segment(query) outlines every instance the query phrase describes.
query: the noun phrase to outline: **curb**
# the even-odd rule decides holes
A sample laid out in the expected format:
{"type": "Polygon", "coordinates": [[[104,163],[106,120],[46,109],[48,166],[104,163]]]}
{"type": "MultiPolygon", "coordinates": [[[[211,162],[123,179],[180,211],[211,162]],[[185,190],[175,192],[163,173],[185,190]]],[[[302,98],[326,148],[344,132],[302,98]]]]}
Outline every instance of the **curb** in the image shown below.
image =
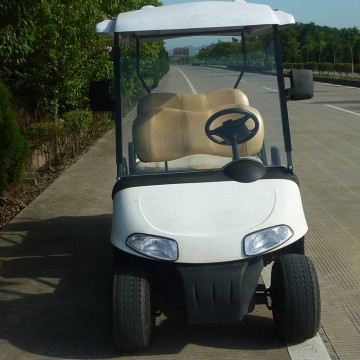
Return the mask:
{"type": "Polygon", "coordinates": [[[313,77],[314,81],[319,82],[327,83],[337,85],[348,86],[352,87],[356,87],[360,88],[360,81],[354,80],[342,79],[338,79],[323,77],[315,76],[313,77]]]}

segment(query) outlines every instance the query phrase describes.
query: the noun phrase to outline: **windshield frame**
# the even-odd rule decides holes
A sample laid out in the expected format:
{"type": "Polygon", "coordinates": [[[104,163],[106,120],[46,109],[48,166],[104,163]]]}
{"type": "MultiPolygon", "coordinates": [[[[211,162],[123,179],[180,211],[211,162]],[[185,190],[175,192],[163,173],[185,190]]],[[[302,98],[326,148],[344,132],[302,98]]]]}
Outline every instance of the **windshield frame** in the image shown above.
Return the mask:
{"type": "MultiPolygon", "coordinates": [[[[287,103],[287,98],[284,79],[281,51],[279,25],[272,25],[272,36],[273,40],[277,82],[279,95],[281,120],[285,153],[286,153],[287,169],[291,174],[293,170],[292,157],[291,153],[292,151],[289,121],[287,103]]],[[[121,64],[121,42],[120,33],[114,33],[114,81],[115,103],[116,148],[117,178],[127,175],[125,169],[127,165],[123,164],[127,162],[123,152],[122,126],[121,101],[121,76],[120,72],[121,64]]],[[[246,42],[247,38],[245,29],[239,29],[238,35],[241,32],[243,59],[243,66],[233,88],[237,88],[247,69],[246,50],[246,42]]],[[[136,72],[147,93],[151,92],[141,75],[140,66],[140,46],[141,42],[139,38],[136,42],[136,72]]],[[[207,32],[203,35],[213,35],[207,32]]],[[[219,35],[225,35],[223,32],[219,35]]],[[[158,38],[154,40],[160,40],[158,38]]]]}

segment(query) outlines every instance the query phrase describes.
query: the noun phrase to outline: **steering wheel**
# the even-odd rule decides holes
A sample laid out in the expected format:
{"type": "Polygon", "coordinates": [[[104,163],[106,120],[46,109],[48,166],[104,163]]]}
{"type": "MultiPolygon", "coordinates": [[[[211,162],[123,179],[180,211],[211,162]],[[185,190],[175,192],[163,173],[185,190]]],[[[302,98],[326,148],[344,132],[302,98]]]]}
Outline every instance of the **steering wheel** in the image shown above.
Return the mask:
{"type": "Polygon", "coordinates": [[[260,124],[258,117],[250,111],[238,108],[229,108],[217,112],[208,119],[205,125],[205,132],[209,139],[218,144],[223,145],[232,145],[234,150],[235,146],[246,142],[253,138],[258,132],[260,124]],[[231,114],[237,114],[241,115],[239,118],[234,120],[230,119],[223,122],[224,123],[215,129],[211,130],[210,127],[215,120],[222,116],[231,114]],[[250,130],[246,125],[247,120],[252,120],[254,127],[250,130]]]}

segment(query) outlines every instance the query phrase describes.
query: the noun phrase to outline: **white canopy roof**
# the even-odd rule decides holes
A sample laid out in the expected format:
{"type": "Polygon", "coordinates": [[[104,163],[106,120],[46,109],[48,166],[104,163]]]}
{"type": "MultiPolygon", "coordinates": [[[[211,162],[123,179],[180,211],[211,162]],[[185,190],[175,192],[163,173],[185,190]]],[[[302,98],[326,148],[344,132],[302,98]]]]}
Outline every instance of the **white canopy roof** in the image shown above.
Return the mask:
{"type": "Polygon", "coordinates": [[[230,2],[216,1],[210,1],[183,3],[156,7],[150,6],[146,6],[139,10],[121,13],[115,18],[111,20],[106,20],[97,24],[95,32],[110,35],[114,33],[120,33],[123,41],[128,42],[133,38],[138,38],[143,39],[150,38],[152,39],[160,37],[169,38],[178,36],[195,35],[207,33],[221,34],[226,33],[239,35],[239,30],[244,28],[250,33],[256,34],[265,32],[272,25],[285,25],[295,23],[294,16],[281,11],[272,9],[267,5],[256,4],[248,3],[243,0],[228,1],[230,2]]]}

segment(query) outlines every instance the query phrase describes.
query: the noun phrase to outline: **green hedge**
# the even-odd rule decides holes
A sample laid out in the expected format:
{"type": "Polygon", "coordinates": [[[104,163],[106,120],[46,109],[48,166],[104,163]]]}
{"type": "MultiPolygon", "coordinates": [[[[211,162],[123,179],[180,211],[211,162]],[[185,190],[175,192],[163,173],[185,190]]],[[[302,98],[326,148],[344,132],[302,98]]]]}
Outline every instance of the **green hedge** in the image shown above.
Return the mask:
{"type": "MultiPolygon", "coordinates": [[[[324,72],[328,72],[328,73],[335,70],[337,72],[341,74],[341,73],[345,73],[347,75],[351,73],[351,69],[352,69],[351,63],[338,63],[334,65],[334,64],[326,62],[319,62],[321,63],[314,62],[310,62],[304,63],[298,62],[300,63],[284,63],[284,68],[288,70],[291,69],[306,69],[317,70],[322,73],[324,72]]],[[[355,66],[354,64],[354,72],[359,73],[360,71],[360,64],[356,64],[355,66]]]]}
{"type": "Polygon", "coordinates": [[[100,137],[104,132],[112,126],[113,120],[109,114],[93,114],[92,112],[83,110],[76,110],[65,113],[57,122],[52,122],[34,123],[28,126],[25,130],[25,135],[33,148],[38,148],[46,157],[48,168],[52,169],[53,166],[64,165],[65,158],[72,158],[92,143],[96,139],[100,137]]]}
{"type": "Polygon", "coordinates": [[[18,182],[22,179],[29,152],[28,145],[26,141],[21,134],[15,116],[14,112],[10,104],[10,94],[7,88],[0,82],[0,193],[1,195],[8,185],[19,183],[18,182]]]}

